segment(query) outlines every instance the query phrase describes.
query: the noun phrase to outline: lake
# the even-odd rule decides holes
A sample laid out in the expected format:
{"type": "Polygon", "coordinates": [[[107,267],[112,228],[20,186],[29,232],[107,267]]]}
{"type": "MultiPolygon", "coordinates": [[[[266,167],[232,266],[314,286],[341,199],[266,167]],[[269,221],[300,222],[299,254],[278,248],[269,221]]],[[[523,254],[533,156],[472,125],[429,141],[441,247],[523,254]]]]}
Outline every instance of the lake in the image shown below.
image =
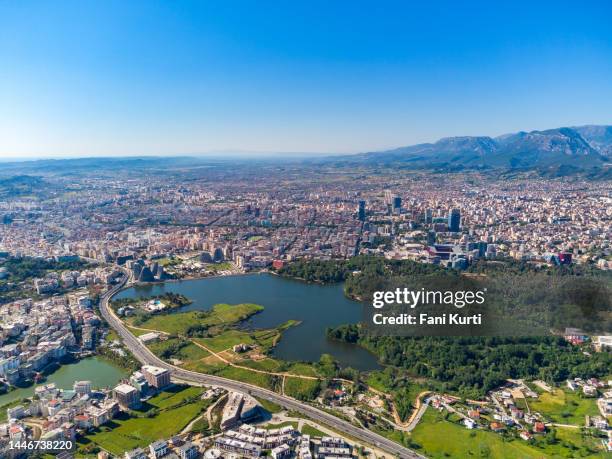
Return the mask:
{"type": "MultiPolygon", "coordinates": [[[[58,388],[65,389],[72,389],[74,382],[80,380],[90,380],[95,388],[102,388],[111,387],[117,384],[119,380],[128,376],[127,372],[121,369],[105,360],[95,357],[90,357],[67,365],[63,365],[57,370],[46,378],[43,384],[55,383],[58,388]]],[[[35,385],[25,388],[18,388],[0,396],[0,406],[23,398],[30,397],[34,394],[35,385]]]]}
{"type": "Polygon", "coordinates": [[[332,354],[342,367],[348,366],[361,370],[369,370],[381,368],[375,356],[357,345],[328,340],[325,333],[326,328],[348,323],[355,323],[361,321],[361,304],[345,298],[341,284],[329,285],[312,284],[268,274],[251,274],[246,275],[214,277],[156,284],[138,285],[120,292],[115,298],[132,298],[160,295],[166,292],[180,293],[188,297],[193,303],[181,309],[182,312],[192,310],[209,310],[214,304],[221,303],[235,304],[242,303],[253,303],[263,305],[265,310],[249,319],[248,326],[256,328],[270,328],[275,327],[291,319],[300,320],[301,324],[284,332],[281,340],[273,350],[273,355],[280,359],[291,361],[318,361],[322,353],[332,354]]]}

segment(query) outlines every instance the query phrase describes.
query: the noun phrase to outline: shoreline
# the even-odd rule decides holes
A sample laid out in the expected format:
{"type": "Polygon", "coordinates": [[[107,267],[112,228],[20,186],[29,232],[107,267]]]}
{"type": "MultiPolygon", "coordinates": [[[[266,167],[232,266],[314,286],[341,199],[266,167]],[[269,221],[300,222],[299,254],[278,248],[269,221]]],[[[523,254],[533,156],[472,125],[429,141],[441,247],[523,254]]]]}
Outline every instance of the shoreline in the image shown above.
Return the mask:
{"type": "MultiPolygon", "coordinates": [[[[330,283],[318,282],[309,282],[303,279],[281,275],[276,272],[268,270],[262,270],[243,273],[221,274],[206,276],[195,276],[190,278],[176,279],[170,279],[158,282],[150,283],[141,283],[126,285],[115,293],[109,300],[110,302],[122,292],[131,288],[135,288],[132,292],[137,293],[138,287],[160,287],[167,282],[175,283],[185,281],[192,281],[226,277],[231,277],[265,275],[267,274],[291,282],[306,286],[309,285],[327,286],[332,287],[343,283],[339,282],[330,283]]],[[[385,367],[380,362],[378,356],[369,349],[355,343],[355,347],[365,352],[375,359],[376,367],[359,370],[366,372],[378,370],[385,367]]],[[[240,329],[253,329],[252,324],[249,323],[251,317],[240,322],[237,326],[240,329]]],[[[356,299],[345,294],[343,289],[341,296],[350,302],[360,304],[356,299]]],[[[167,312],[171,314],[186,312],[184,307],[180,307],[167,312]]],[[[292,328],[297,327],[303,323],[303,320],[293,318],[299,323],[293,324],[292,328]]],[[[284,339],[283,335],[273,347],[274,349],[278,343],[284,339]]],[[[280,358],[272,351],[271,355],[275,358],[280,358]]],[[[309,362],[314,363],[319,359],[313,359],[309,362]]],[[[340,366],[352,366],[348,363],[340,366]]],[[[325,336],[325,330],[321,331],[325,336]]],[[[295,361],[301,361],[301,359],[295,359],[295,361]]],[[[339,342],[337,344],[347,344],[339,342]]],[[[264,327],[267,328],[276,328],[274,327],[264,327]]],[[[188,304],[186,308],[191,307],[188,304]]],[[[289,330],[283,330],[283,333],[289,330]]],[[[286,361],[294,361],[290,359],[286,361]]]]}
{"type": "MultiPolygon", "coordinates": [[[[112,366],[123,373],[127,373],[129,371],[124,368],[98,354],[93,354],[93,355],[77,359],[71,362],[59,365],[53,372],[46,374],[44,380],[38,383],[33,381],[29,384],[24,386],[9,386],[12,388],[5,393],[0,395],[0,409],[16,401],[20,401],[24,398],[30,398],[34,393],[34,388],[38,386],[50,383],[48,380],[54,375],[63,370],[68,370],[71,366],[78,365],[90,359],[99,360],[99,361],[112,366]],[[3,397],[12,394],[18,391],[32,392],[32,394],[23,396],[4,403],[1,401],[3,397]]],[[[83,379],[87,379],[87,375],[83,375],[83,379]]]]}
{"type": "MultiPolygon", "coordinates": [[[[260,271],[254,272],[246,272],[226,274],[217,274],[202,276],[189,276],[178,279],[166,279],[162,281],[148,282],[136,282],[125,287],[126,288],[134,287],[139,286],[149,286],[162,285],[166,283],[175,283],[184,281],[201,280],[210,278],[231,277],[245,276],[252,275],[261,274],[265,274],[268,272],[260,271]]],[[[118,291],[122,291],[122,289],[118,291]]]]}

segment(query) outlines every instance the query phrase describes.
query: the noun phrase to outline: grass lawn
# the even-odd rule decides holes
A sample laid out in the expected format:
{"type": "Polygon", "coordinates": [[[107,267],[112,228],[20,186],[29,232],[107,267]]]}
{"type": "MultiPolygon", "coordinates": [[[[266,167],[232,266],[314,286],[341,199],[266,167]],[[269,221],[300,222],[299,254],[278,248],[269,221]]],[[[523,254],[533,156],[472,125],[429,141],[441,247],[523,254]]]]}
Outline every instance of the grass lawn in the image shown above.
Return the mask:
{"type": "Polygon", "coordinates": [[[583,455],[583,457],[602,458],[611,457],[604,452],[603,451],[593,454],[594,451],[600,451],[602,447],[600,439],[589,436],[583,436],[580,429],[562,428],[556,428],[557,437],[561,442],[557,445],[550,446],[550,453],[559,454],[561,455],[567,452],[567,447],[575,448],[577,449],[577,453],[583,455]]]}
{"type": "Polygon", "coordinates": [[[283,411],[283,407],[273,402],[260,398],[256,398],[257,400],[263,408],[267,411],[272,414],[277,413],[283,411]]]}
{"type": "Polygon", "coordinates": [[[314,400],[320,391],[320,382],[316,380],[286,377],[284,388],[286,395],[305,401],[314,400]]]}
{"type": "Polygon", "coordinates": [[[596,404],[596,398],[583,398],[576,392],[571,392],[560,389],[556,389],[554,393],[542,392],[537,400],[531,400],[528,402],[532,411],[538,411],[546,417],[557,423],[578,425],[584,427],[585,415],[594,416],[599,414],[596,404]]]}
{"type": "Polygon", "coordinates": [[[79,441],[82,446],[92,442],[104,449],[116,455],[137,447],[144,447],[156,440],[169,438],[182,430],[189,422],[200,414],[211,401],[199,400],[198,396],[202,393],[202,388],[180,387],[168,392],[164,392],[149,400],[140,412],[141,417],[131,417],[127,414],[123,413],[119,416],[79,441]],[[196,402],[185,403],[193,398],[197,398],[196,402]]]}
{"type": "Polygon", "coordinates": [[[527,403],[525,399],[523,398],[518,398],[516,399],[515,400],[514,398],[516,407],[522,410],[526,410],[527,408],[527,403]]]}
{"type": "Polygon", "coordinates": [[[264,373],[259,373],[223,364],[210,365],[200,361],[191,361],[184,365],[183,368],[193,371],[221,376],[227,378],[248,383],[269,389],[275,389],[275,379],[274,377],[264,373]]]}
{"type": "Polygon", "coordinates": [[[304,435],[309,435],[312,437],[320,437],[327,436],[329,435],[313,427],[308,424],[304,423],[302,427],[301,433],[304,435]]]}
{"type": "Polygon", "coordinates": [[[220,376],[252,384],[269,389],[273,389],[273,377],[267,374],[254,372],[230,366],[227,366],[214,373],[220,376]]]}
{"type": "MultiPolygon", "coordinates": [[[[393,395],[396,390],[394,389],[395,383],[392,376],[385,372],[380,370],[369,372],[365,381],[368,386],[376,390],[393,395]]],[[[426,384],[415,382],[411,380],[407,392],[402,392],[401,396],[409,398],[411,402],[414,402],[418,394],[429,389],[426,384]]]]}
{"type": "Polygon", "coordinates": [[[27,405],[23,403],[22,399],[18,399],[1,406],[0,407],[0,422],[6,421],[8,416],[7,411],[7,409],[12,408],[19,405],[23,405],[27,406],[27,405]]]}
{"type": "Polygon", "coordinates": [[[281,326],[275,329],[267,329],[257,330],[253,332],[253,337],[260,346],[262,351],[266,352],[273,348],[281,338],[281,326]]]}
{"type": "Polygon", "coordinates": [[[211,355],[208,351],[190,342],[189,344],[182,348],[177,355],[179,359],[185,361],[194,360],[198,360],[207,357],[211,355]]]}
{"type": "Polygon", "coordinates": [[[195,338],[195,341],[201,344],[215,352],[220,352],[230,348],[237,344],[243,343],[249,345],[255,344],[255,340],[251,337],[251,333],[242,330],[230,329],[224,331],[216,336],[209,338],[195,338]]]}
{"type": "Polygon", "coordinates": [[[387,393],[391,392],[393,386],[392,382],[387,374],[381,371],[372,371],[367,375],[366,384],[374,389],[387,393]]]}
{"type": "Polygon", "coordinates": [[[207,420],[205,416],[202,416],[202,417],[193,423],[191,430],[193,432],[197,432],[201,433],[210,429],[210,427],[207,420]]]}
{"type": "Polygon", "coordinates": [[[257,342],[261,347],[263,351],[269,350],[276,345],[279,340],[282,339],[282,332],[286,330],[291,327],[299,325],[300,321],[293,320],[289,320],[275,328],[271,329],[263,329],[254,331],[253,335],[257,342]]]}
{"type": "Polygon", "coordinates": [[[197,387],[191,387],[175,386],[175,388],[171,388],[167,391],[162,392],[147,401],[148,404],[161,409],[165,409],[174,407],[186,401],[197,398],[202,395],[204,389],[197,387]]]}
{"type": "Polygon", "coordinates": [[[223,367],[227,365],[221,362],[214,364],[208,364],[201,361],[190,361],[181,366],[181,367],[191,371],[199,372],[201,373],[216,374],[223,367]]]}
{"type": "Polygon", "coordinates": [[[239,364],[243,366],[264,371],[275,372],[281,372],[285,371],[285,365],[282,364],[284,363],[271,358],[267,358],[262,360],[251,360],[241,361],[239,364]]]}
{"type": "Polygon", "coordinates": [[[565,457],[579,457],[600,458],[605,456],[590,453],[585,449],[578,429],[576,434],[558,430],[558,442],[553,445],[548,445],[542,440],[537,440],[537,445],[531,445],[519,439],[505,439],[500,435],[486,430],[469,430],[462,426],[442,419],[437,412],[429,408],[418,425],[412,433],[412,442],[420,446],[419,451],[432,458],[461,457],[520,458],[565,457]],[[567,440],[574,444],[574,448],[568,447],[567,440]]]}
{"type": "Polygon", "coordinates": [[[290,367],[287,370],[288,373],[307,376],[317,376],[317,373],[313,365],[308,363],[301,363],[292,363],[290,367]]]}
{"type": "Polygon", "coordinates": [[[145,334],[150,333],[150,331],[148,330],[142,330],[138,328],[134,328],[131,326],[129,326],[130,332],[134,335],[138,337],[145,334]]]}
{"type": "Polygon", "coordinates": [[[480,430],[476,431],[470,431],[463,427],[438,418],[438,413],[429,407],[418,426],[412,431],[412,441],[421,446],[423,452],[429,457],[435,458],[452,457],[466,457],[517,458],[538,458],[542,455],[524,443],[522,444],[517,441],[509,442],[504,442],[500,435],[487,431],[480,430]]]}
{"type": "Polygon", "coordinates": [[[157,259],[155,260],[160,266],[165,267],[170,267],[172,266],[179,265],[183,262],[180,258],[174,257],[165,257],[163,258],[157,259]]]}
{"type": "MultiPolygon", "coordinates": [[[[272,348],[281,337],[281,332],[286,329],[299,323],[296,321],[289,321],[276,328],[246,331],[247,330],[229,329],[223,330],[214,336],[209,338],[196,338],[197,341],[213,351],[218,352],[229,349],[234,345],[242,343],[249,345],[259,345],[261,352],[266,352],[272,348]]],[[[248,314],[255,313],[256,311],[248,314]]]]}
{"type": "Polygon", "coordinates": [[[247,303],[237,304],[238,305],[220,304],[214,305],[212,310],[206,314],[208,315],[202,322],[206,325],[210,326],[235,323],[245,319],[254,314],[260,312],[264,309],[261,305],[247,303]]]}
{"type": "Polygon", "coordinates": [[[148,348],[157,355],[166,359],[173,358],[185,361],[198,360],[209,356],[210,353],[189,341],[177,338],[172,338],[167,340],[155,342],[148,345],[148,348]],[[183,345],[176,353],[175,351],[178,345],[183,345]]]}
{"type": "Polygon", "coordinates": [[[245,319],[254,314],[263,310],[263,307],[255,304],[239,304],[235,305],[223,304],[218,304],[213,306],[213,310],[204,312],[200,311],[193,311],[181,313],[167,314],[159,314],[153,316],[137,327],[163,331],[170,334],[185,335],[190,327],[196,324],[200,324],[210,326],[231,324],[245,319]]]}
{"type": "Polygon", "coordinates": [[[214,264],[206,264],[205,267],[208,270],[214,272],[226,271],[231,270],[235,268],[234,264],[230,262],[220,262],[222,263],[214,264]]]}
{"type": "Polygon", "coordinates": [[[120,342],[120,339],[116,332],[112,329],[110,329],[106,335],[105,340],[107,343],[111,343],[114,341],[119,340],[120,342]]]}

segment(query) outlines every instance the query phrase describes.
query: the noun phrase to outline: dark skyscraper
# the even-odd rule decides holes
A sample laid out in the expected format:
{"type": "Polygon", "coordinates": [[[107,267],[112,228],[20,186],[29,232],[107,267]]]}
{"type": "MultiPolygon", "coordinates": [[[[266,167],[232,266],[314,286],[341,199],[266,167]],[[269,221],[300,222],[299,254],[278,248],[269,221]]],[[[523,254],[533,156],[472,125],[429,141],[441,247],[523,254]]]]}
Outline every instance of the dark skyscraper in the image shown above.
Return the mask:
{"type": "Polygon", "coordinates": [[[402,200],[401,197],[397,196],[396,195],[393,199],[393,213],[401,213],[402,200]]]}
{"type": "Polygon", "coordinates": [[[366,211],[366,201],[362,200],[360,201],[359,202],[358,215],[358,219],[361,221],[365,221],[366,211]]]}
{"type": "Polygon", "coordinates": [[[427,234],[427,244],[428,246],[432,246],[435,244],[436,240],[436,235],[435,231],[429,231],[427,234]]]}
{"type": "Polygon", "coordinates": [[[448,223],[449,231],[454,232],[459,232],[460,228],[460,222],[461,218],[460,214],[460,210],[455,208],[456,209],[452,209],[449,215],[448,219],[448,223]]]}

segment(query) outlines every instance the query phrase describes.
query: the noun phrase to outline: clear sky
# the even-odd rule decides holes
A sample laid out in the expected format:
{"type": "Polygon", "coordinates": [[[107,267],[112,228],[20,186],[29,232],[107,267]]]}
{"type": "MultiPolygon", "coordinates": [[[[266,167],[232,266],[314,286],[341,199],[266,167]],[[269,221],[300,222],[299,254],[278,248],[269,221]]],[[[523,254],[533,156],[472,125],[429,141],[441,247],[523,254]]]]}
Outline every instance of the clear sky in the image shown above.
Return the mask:
{"type": "Polygon", "coordinates": [[[0,0],[0,157],[185,154],[232,151],[319,152],[360,152],[412,144],[453,135],[496,135],[508,132],[584,124],[612,124],[612,2],[512,1],[453,2],[321,1],[157,1],[95,0],[56,1],[0,0]]]}

